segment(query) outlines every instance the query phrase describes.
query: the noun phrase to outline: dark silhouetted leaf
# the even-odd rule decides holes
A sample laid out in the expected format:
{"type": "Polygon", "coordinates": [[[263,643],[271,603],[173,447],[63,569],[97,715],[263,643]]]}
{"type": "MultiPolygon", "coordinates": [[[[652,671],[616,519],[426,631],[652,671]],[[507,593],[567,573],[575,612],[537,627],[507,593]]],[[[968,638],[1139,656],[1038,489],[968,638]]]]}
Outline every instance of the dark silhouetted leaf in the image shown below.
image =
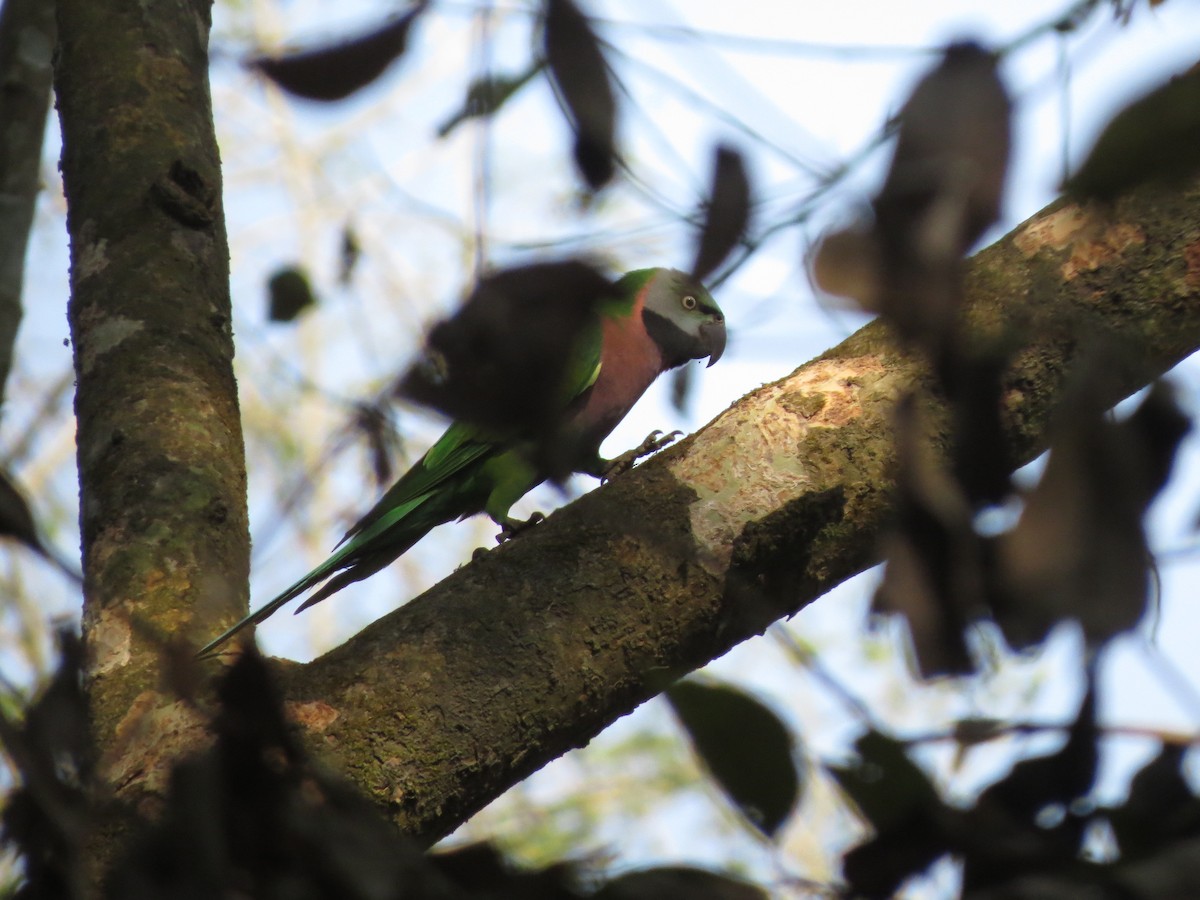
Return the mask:
{"type": "Polygon", "coordinates": [[[977,807],[997,806],[1032,826],[1041,810],[1053,805],[1068,806],[1072,801],[1086,796],[1094,784],[1098,761],[1096,714],[1096,693],[1094,679],[1090,678],[1076,717],[1068,732],[1068,739],[1061,749],[1049,755],[1019,761],[1007,776],[984,791],[977,802],[977,807]]]}
{"type": "MultiPolygon", "coordinates": [[[[453,418],[512,433],[525,433],[539,440],[551,440],[564,404],[572,366],[577,364],[577,347],[584,328],[597,326],[597,302],[613,293],[612,282],[587,263],[571,261],[560,263],[543,263],[500,271],[484,277],[454,316],[437,324],[429,334],[425,354],[402,378],[398,393],[412,400],[434,407],[453,418]]],[[[547,460],[552,470],[570,470],[571,459],[547,460]]],[[[571,448],[561,448],[568,456],[571,448]]]]}
{"type": "Polygon", "coordinates": [[[904,745],[890,736],[871,729],[855,742],[856,761],[848,766],[835,766],[830,769],[843,791],[849,796],[865,819],[880,833],[906,822],[914,813],[935,808],[940,804],[940,797],[925,772],[910,759],[904,745]]]}
{"type": "Polygon", "coordinates": [[[1183,180],[1200,169],[1200,66],[1196,66],[1183,75],[1173,78],[1117,113],[1102,132],[1085,161],[1064,187],[1074,195],[1110,201],[1119,194],[1141,183],[1151,181],[1175,183],[1183,180]]]}
{"type": "Polygon", "coordinates": [[[175,767],[162,814],[136,834],[111,874],[105,895],[116,900],[146,900],[173,897],[293,897],[303,900],[325,897],[375,897],[384,898],[454,896],[412,843],[402,840],[367,799],[310,763],[292,735],[278,691],[263,660],[251,647],[230,667],[217,686],[220,709],[213,726],[217,741],[210,750],[175,767]]]}
{"type": "Polygon", "coordinates": [[[772,712],[755,699],[730,687],[683,681],[667,689],[666,695],[674,711],[689,735],[696,753],[715,781],[750,823],[769,837],[773,837],[789,816],[800,795],[802,780],[793,755],[793,740],[789,731],[772,712]]]}
{"type": "Polygon", "coordinates": [[[910,395],[898,403],[893,417],[897,459],[895,518],[880,543],[887,566],[873,602],[873,612],[902,614],[908,624],[918,667],[923,676],[970,673],[975,667],[962,634],[969,624],[986,613],[982,548],[972,525],[972,511],[957,483],[944,470],[922,428],[915,397],[910,395]]]}
{"type": "Polygon", "coordinates": [[[992,601],[996,618],[1010,644],[1021,649],[1042,640],[1053,625],[1064,619],[1078,620],[1090,645],[1097,646],[1134,626],[1145,612],[1150,555],[1141,522],[1148,505],[1165,482],[1178,443],[1190,425],[1163,384],[1158,384],[1135,413],[1122,422],[1109,422],[1092,384],[1105,373],[1096,363],[1064,404],[1052,437],[1049,459],[1043,477],[1028,497],[1017,527],[996,540],[997,592],[992,601]]]}
{"type": "Polygon", "coordinates": [[[937,371],[942,390],[949,402],[953,416],[954,438],[952,471],[969,505],[974,509],[1001,502],[1012,493],[1010,474],[1016,466],[1005,437],[1002,419],[1003,397],[1003,377],[1010,361],[1008,354],[1001,352],[983,353],[967,356],[955,345],[952,352],[939,363],[937,371]]]}
{"type": "Polygon", "coordinates": [[[477,79],[469,85],[466,98],[461,108],[454,113],[439,126],[437,133],[440,138],[446,137],[462,123],[472,118],[483,117],[492,115],[540,72],[545,66],[545,61],[540,59],[533,61],[525,71],[513,76],[492,75],[477,79]]]}
{"type": "Polygon", "coordinates": [[[497,848],[485,843],[477,843],[431,854],[426,858],[431,866],[462,890],[453,897],[487,897],[535,900],[571,900],[583,896],[574,867],[568,863],[555,864],[540,870],[519,870],[510,863],[497,848]]]}
{"type": "Polygon", "coordinates": [[[591,190],[598,190],[612,178],[615,167],[615,130],[616,104],[606,64],[599,43],[586,18],[571,0],[547,0],[545,24],[545,57],[551,75],[570,117],[575,134],[574,157],[581,173],[591,190]]]}
{"type": "Polygon", "coordinates": [[[1131,779],[1127,801],[1119,807],[1108,810],[1108,817],[1122,857],[1131,858],[1153,853],[1167,843],[1180,837],[1200,835],[1200,803],[1183,772],[1183,765],[1189,748],[1185,745],[1167,745],[1161,747],[1160,752],[1131,779]]]}
{"type": "Polygon", "coordinates": [[[699,237],[695,261],[692,268],[692,276],[698,280],[704,280],[721,263],[742,238],[748,225],[751,203],[749,182],[741,155],[731,147],[719,146],[716,153],[710,196],[707,202],[705,222],[699,237]]]}
{"type": "Polygon", "coordinates": [[[0,537],[11,537],[35,552],[54,565],[75,582],[82,581],[79,572],[58,553],[56,549],[48,545],[42,540],[30,507],[23,493],[14,480],[6,471],[0,468],[0,537]]]}
{"type": "Polygon", "coordinates": [[[685,365],[674,370],[670,376],[670,385],[671,389],[670,396],[672,406],[682,414],[686,414],[692,387],[694,383],[693,373],[694,367],[690,365],[685,365]]]}
{"type": "Polygon", "coordinates": [[[362,250],[357,234],[352,225],[348,222],[342,229],[339,253],[339,265],[338,282],[343,285],[349,285],[352,279],[354,271],[360,258],[362,250]]]}
{"type": "Polygon", "coordinates": [[[353,424],[355,429],[361,433],[367,441],[372,464],[372,471],[377,485],[382,486],[393,481],[393,468],[392,461],[398,448],[399,438],[388,407],[377,402],[372,404],[362,403],[356,406],[353,424]]]}
{"type": "Polygon", "coordinates": [[[374,81],[405,51],[410,27],[427,5],[426,0],[411,6],[408,12],[391,22],[360,37],[330,46],[277,57],[261,57],[250,60],[246,65],[261,72],[281,87],[294,95],[320,101],[334,101],[342,99],[374,81]]]}
{"type": "Polygon", "coordinates": [[[1025,874],[1036,874],[1055,866],[1069,866],[1078,858],[1086,830],[1087,819],[1075,814],[1071,805],[1087,796],[1095,781],[1098,759],[1095,679],[1089,671],[1088,687],[1065,744],[1057,753],[1020,761],[1003,780],[987,788],[967,814],[960,841],[964,867],[964,892],[998,890],[1025,874]],[[1046,824],[1041,818],[1048,811],[1058,811],[1059,821],[1046,824]]]}
{"type": "Polygon", "coordinates": [[[970,42],[948,46],[941,63],[920,81],[901,112],[895,152],[884,186],[875,200],[875,244],[881,249],[881,312],[903,337],[939,348],[951,340],[961,296],[961,257],[998,217],[1010,146],[1010,102],[997,74],[995,55],[970,42]]]}
{"type": "Polygon", "coordinates": [[[923,871],[939,858],[955,848],[951,839],[961,814],[944,805],[927,776],[908,756],[902,744],[883,734],[872,730],[860,737],[855,745],[858,758],[854,764],[829,770],[875,832],[873,837],[849,851],[843,859],[843,875],[851,887],[853,896],[891,897],[904,880],[923,871]]]}
{"type": "Polygon", "coordinates": [[[687,867],[663,867],[630,872],[609,881],[594,896],[595,900],[766,900],[768,894],[760,888],[745,881],[702,869],[687,867]]]}
{"type": "Polygon", "coordinates": [[[90,720],[82,683],[83,649],[79,638],[66,631],[59,631],[61,662],[52,680],[26,712],[23,723],[11,718],[7,710],[0,716],[0,737],[8,759],[19,774],[20,784],[6,798],[2,817],[4,843],[20,852],[26,875],[19,896],[28,900],[82,900],[89,895],[90,882],[84,862],[90,815],[88,805],[92,761],[95,756],[90,737],[90,720]]]}
{"type": "Polygon", "coordinates": [[[35,521],[26,499],[8,474],[0,468],[0,536],[14,538],[39,553],[43,552],[35,521]]]}
{"type": "Polygon", "coordinates": [[[308,277],[300,267],[289,266],[275,272],[268,281],[268,319],[274,322],[292,322],[305,310],[315,305],[316,301],[308,277]]]}

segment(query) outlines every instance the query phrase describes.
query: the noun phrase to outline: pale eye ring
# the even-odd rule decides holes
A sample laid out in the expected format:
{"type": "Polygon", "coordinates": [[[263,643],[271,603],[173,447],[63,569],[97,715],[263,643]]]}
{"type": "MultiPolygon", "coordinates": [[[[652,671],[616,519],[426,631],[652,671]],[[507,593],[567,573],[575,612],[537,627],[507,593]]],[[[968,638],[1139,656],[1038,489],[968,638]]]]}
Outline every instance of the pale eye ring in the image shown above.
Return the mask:
{"type": "Polygon", "coordinates": [[[682,305],[685,310],[694,310],[697,306],[697,299],[691,295],[684,295],[681,301],[682,305]]]}

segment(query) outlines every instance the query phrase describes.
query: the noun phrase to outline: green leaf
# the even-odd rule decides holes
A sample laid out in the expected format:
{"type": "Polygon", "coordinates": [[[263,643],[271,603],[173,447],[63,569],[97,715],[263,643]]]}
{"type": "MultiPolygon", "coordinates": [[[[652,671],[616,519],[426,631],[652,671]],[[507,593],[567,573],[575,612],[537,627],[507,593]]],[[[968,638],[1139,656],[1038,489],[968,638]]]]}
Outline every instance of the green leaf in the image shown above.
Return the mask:
{"type": "Polygon", "coordinates": [[[793,756],[793,736],[777,716],[757,700],[729,686],[683,681],[666,690],[667,699],[691,739],[694,750],[714,780],[749,822],[768,837],[773,837],[786,820],[799,799],[803,779],[793,756]]]}

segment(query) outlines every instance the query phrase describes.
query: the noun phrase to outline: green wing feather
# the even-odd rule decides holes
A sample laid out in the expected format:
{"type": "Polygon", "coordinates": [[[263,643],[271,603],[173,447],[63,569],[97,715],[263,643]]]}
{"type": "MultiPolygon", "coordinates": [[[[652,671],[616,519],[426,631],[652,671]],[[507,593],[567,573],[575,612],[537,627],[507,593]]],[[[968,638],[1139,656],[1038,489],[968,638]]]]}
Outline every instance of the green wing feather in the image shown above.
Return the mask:
{"type": "MultiPolygon", "coordinates": [[[[341,538],[334,554],[259,609],[253,611],[204,647],[199,655],[209,654],[246,626],[262,622],[287,603],[327,579],[332,579],[303,603],[297,613],[349,584],[374,573],[393,561],[437,525],[487,509],[493,515],[507,515],[507,497],[514,483],[523,487],[522,474],[514,474],[514,467],[529,467],[520,455],[521,435],[503,435],[461,422],[452,424],[426,454],[388,490],[372,508],[341,538]],[[495,492],[500,494],[502,510],[486,499],[495,492]]],[[[598,316],[582,330],[563,379],[562,409],[568,413],[600,376],[602,325],[598,316]]],[[[601,316],[627,314],[632,302],[632,295],[602,309],[601,316]]],[[[541,480],[534,474],[521,492],[526,492],[541,480]]]]}

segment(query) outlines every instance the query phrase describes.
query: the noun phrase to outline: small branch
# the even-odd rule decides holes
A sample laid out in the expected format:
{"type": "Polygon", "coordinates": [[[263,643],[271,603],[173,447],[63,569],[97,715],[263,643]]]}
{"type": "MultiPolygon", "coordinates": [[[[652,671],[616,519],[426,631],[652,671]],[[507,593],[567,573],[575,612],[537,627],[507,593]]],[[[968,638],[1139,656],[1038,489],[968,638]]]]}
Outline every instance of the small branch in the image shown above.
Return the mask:
{"type": "Polygon", "coordinates": [[[0,196],[0,400],[4,395],[6,382],[12,366],[14,345],[22,314],[22,292],[25,256],[40,184],[39,170],[52,84],[52,54],[56,39],[55,0],[6,0],[0,7],[0,87],[0,196]]]}

